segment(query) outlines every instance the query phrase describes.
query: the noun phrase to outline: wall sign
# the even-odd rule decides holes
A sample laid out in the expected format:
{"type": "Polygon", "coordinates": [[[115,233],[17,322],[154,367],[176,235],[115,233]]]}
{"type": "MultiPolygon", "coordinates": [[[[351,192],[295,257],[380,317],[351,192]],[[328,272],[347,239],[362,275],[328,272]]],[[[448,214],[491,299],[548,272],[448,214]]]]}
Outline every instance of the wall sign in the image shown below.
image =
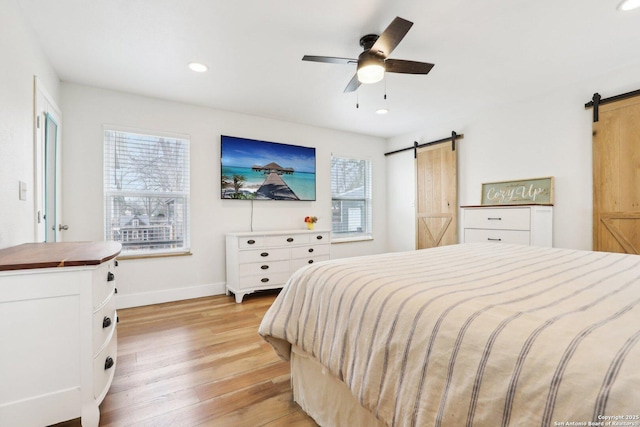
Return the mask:
{"type": "Polygon", "coordinates": [[[482,184],[482,192],[481,205],[517,205],[522,204],[553,205],[553,177],[545,177],[513,181],[506,181],[482,184]]]}

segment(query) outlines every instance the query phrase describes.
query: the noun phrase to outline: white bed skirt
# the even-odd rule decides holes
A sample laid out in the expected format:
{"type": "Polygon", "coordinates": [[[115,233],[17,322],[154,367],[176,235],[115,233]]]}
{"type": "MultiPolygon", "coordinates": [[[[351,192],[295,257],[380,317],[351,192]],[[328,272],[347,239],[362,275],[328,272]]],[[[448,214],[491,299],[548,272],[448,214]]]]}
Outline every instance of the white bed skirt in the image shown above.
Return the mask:
{"type": "Polygon", "coordinates": [[[294,401],[322,427],[340,427],[344,426],[357,427],[382,427],[386,425],[378,419],[370,412],[359,404],[345,384],[332,376],[328,372],[319,362],[296,346],[292,346],[291,359],[291,379],[294,401]]]}

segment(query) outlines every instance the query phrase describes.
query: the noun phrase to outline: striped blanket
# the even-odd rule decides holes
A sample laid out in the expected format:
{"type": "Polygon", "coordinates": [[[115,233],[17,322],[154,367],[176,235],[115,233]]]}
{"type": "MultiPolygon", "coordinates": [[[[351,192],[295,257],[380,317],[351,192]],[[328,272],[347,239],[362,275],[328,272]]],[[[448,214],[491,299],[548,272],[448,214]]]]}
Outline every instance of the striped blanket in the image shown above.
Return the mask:
{"type": "Polygon", "coordinates": [[[264,317],[259,332],[283,358],[289,359],[291,344],[295,344],[323,364],[331,374],[345,383],[359,403],[390,426],[515,426],[640,425],[640,256],[498,244],[465,244],[418,251],[333,260],[312,265],[295,273],[264,317]]]}

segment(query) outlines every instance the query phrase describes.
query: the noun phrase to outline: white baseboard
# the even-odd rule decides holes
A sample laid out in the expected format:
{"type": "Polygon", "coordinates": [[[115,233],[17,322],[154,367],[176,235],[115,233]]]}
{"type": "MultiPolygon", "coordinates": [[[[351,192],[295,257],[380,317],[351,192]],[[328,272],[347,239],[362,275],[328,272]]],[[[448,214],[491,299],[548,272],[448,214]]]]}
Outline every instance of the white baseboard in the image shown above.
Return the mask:
{"type": "Polygon", "coordinates": [[[225,282],[212,284],[187,287],[131,294],[116,294],[115,297],[116,308],[119,309],[170,302],[216,295],[221,295],[225,293],[225,282]]]}
{"type": "MultiPolygon", "coordinates": [[[[43,394],[30,396],[19,400],[4,402],[0,403],[0,420],[3,426],[38,426],[54,424],[81,416],[81,409],[80,405],[83,397],[79,386],[65,389],[54,390],[43,394]]],[[[3,400],[11,399],[15,396],[9,394],[8,398],[3,400]]]]}

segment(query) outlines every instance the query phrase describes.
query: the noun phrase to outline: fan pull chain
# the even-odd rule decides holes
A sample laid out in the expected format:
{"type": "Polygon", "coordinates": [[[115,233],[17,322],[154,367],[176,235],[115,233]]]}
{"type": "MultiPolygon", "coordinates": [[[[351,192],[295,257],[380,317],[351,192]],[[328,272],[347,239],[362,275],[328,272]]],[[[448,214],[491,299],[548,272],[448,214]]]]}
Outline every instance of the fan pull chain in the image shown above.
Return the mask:
{"type": "Polygon", "coordinates": [[[387,80],[385,77],[384,82],[384,99],[386,102],[387,98],[387,80]]]}
{"type": "Polygon", "coordinates": [[[357,91],[356,92],[356,108],[359,109],[359,95],[357,91]]]}

